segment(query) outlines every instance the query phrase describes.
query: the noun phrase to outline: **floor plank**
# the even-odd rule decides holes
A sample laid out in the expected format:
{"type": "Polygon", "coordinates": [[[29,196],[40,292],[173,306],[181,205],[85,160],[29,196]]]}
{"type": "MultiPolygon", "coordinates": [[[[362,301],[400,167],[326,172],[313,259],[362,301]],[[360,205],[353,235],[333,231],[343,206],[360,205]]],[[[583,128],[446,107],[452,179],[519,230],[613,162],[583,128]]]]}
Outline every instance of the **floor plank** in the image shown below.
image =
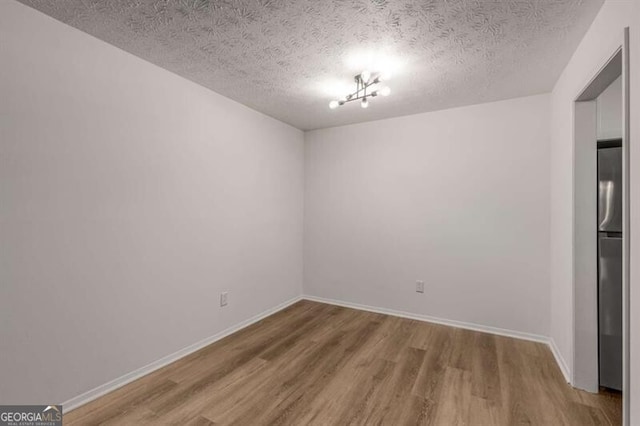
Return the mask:
{"type": "Polygon", "coordinates": [[[234,425],[314,424],[321,425],[368,424],[445,425],[621,425],[621,397],[619,393],[604,391],[597,395],[576,390],[567,385],[547,345],[307,301],[302,301],[65,415],[64,425],[156,425],[234,425]]]}

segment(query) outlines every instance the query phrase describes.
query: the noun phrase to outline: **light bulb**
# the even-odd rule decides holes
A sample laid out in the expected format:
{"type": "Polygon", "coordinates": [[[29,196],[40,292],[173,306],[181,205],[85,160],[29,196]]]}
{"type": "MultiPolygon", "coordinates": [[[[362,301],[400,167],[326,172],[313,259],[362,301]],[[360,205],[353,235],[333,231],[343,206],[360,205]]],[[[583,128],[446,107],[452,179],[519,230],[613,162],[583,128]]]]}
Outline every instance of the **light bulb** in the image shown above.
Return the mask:
{"type": "Polygon", "coordinates": [[[370,72],[366,70],[361,73],[361,78],[364,83],[367,83],[369,80],[371,76],[370,72]]]}
{"type": "Polygon", "coordinates": [[[387,96],[389,95],[391,90],[390,89],[388,86],[386,86],[384,87],[378,91],[379,94],[383,96],[387,96]]]}
{"type": "Polygon", "coordinates": [[[388,81],[391,77],[391,73],[388,71],[384,71],[380,73],[379,77],[380,81],[388,81]]]}
{"type": "Polygon", "coordinates": [[[368,99],[367,98],[363,98],[361,102],[361,107],[363,108],[367,108],[369,105],[368,99]]]}
{"type": "Polygon", "coordinates": [[[329,104],[330,109],[334,109],[338,107],[339,106],[339,102],[335,100],[332,100],[329,104]]]}

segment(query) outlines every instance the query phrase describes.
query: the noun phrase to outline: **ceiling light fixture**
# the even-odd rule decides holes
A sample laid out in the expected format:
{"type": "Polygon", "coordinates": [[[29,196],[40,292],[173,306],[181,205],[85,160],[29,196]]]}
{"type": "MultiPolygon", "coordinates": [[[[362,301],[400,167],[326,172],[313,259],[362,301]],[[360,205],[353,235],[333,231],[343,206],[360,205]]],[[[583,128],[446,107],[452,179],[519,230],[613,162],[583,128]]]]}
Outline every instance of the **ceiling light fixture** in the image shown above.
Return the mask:
{"type": "Polygon", "coordinates": [[[369,98],[379,96],[377,95],[386,96],[390,95],[390,88],[387,86],[379,88],[377,87],[370,87],[380,83],[383,81],[382,76],[378,74],[374,76],[368,71],[364,70],[361,74],[356,75],[354,79],[356,83],[356,91],[339,100],[332,100],[329,104],[330,109],[334,109],[345,104],[345,103],[357,100],[361,100],[361,107],[366,109],[369,105],[369,98]]]}

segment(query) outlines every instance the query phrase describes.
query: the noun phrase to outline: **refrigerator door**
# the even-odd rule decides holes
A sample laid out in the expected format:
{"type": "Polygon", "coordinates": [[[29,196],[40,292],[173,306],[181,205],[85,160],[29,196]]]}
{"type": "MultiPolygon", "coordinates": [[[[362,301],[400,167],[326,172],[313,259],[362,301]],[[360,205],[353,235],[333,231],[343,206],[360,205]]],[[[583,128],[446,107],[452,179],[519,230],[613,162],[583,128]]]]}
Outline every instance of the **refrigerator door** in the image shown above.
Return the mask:
{"type": "Polygon", "coordinates": [[[622,148],[604,148],[598,150],[598,231],[609,232],[622,232],[622,148]]]}
{"type": "Polygon", "coordinates": [[[599,377],[600,385],[610,388],[620,390],[622,389],[622,237],[610,237],[605,234],[601,233],[599,237],[599,290],[598,295],[599,317],[599,377]]]}

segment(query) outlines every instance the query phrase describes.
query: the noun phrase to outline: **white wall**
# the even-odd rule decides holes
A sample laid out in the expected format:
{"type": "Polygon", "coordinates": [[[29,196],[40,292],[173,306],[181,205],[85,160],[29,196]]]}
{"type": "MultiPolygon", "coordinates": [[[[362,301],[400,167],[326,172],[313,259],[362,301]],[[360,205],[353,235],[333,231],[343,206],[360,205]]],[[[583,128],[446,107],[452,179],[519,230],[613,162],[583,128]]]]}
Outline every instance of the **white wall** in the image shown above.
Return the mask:
{"type": "Polygon", "coordinates": [[[633,325],[639,323],[636,312],[640,312],[640,298],[633,289],[640,285],[638,268],[640,263],[638,255],[640,244],[640,219],[638,202],[640,195],[634,182],[640,182],[640,173],[633,158],[640,158],[640,143],[636,143],[640,132],[637,106],[640,99],[640,79],[638,55],[640,55],[640,15],[636,1],[610,0],[605,3],[553,89],[551,97],[551,317],[551,337],[557,345],[569,369],[573,370],[573,297],[572,293],[573,273],[573,153],[573,102],[621,43],[624,27],[630,27],[632,36],[632,110],[631,156],[632,160],[631,179],[632,196],[631,215],[632,294],[631,343],[632,347],[631,370],[632,379],[630,396],[632,401],[632,411],[631,424],[636,424],[640,414],[640,377],[635,366],[640,364],[640,346],[638,342],[638,332],[633,325]]]}
{"type": "Polygon", "coordinates": [[[58,403],[212,335],[301,293],[302,269],[303,133],[236,103],[15,2],[0,1],[0,387],[1,403],[58,403]],[[218,308],[219,292],[229,290],[229,307],[218,308]]]}
{"type": "Polygon", "coordinates": [[[597,110],[597,137],[599,140],[606,139],[617,139],[622,137],[622,79],[620,76],[603,92],[596,98],[597,110]]]}
{"type": "Polygon", "coordinates": [[[310,295],[541,335],[548,335],[549,315],[549,96],[542,95],[309,132],[305,135],[305,241],[304,292],[310,295]],[[425,280],[425,294],[415,293],[415,280],[425,280]]]}

